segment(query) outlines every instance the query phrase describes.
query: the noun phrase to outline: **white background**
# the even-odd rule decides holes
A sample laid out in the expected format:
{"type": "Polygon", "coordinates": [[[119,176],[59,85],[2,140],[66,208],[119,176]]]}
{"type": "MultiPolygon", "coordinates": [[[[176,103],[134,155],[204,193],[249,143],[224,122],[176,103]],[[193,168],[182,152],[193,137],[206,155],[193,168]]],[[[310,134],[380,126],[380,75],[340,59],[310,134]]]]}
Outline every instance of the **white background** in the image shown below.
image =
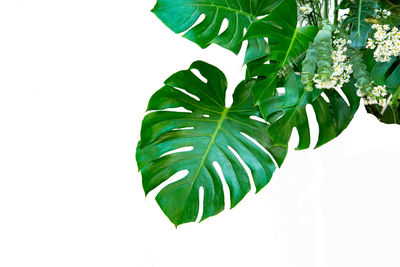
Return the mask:
{"type": "Polygon", "coordinates": [[[194,44],[174,34],[149,12],[156,1],[110,0],[0,0],[0,267],[104,266],[163,267],[218,267],[225,266],[324,267],[328,266],[353,267],[400,266],[399,164],[400,142],[400,127],[381,124],[361,108],[353,122],[340,137],[319,149],[298,152],[291,150],[281,170],[277,171],[269,185],[256,196],[252,193],[234,209],[200,223],[181,226],[176,230],[157,206],[153,193],[145,200],[134,157],[141,121],[149,98],[172,73],[188,67],[193,60],[201,59],[220,67],[227,75],[231,91],[243,76],[242,53],[237,58],[230,52],[215,46],[203,51],[194,44]]]}

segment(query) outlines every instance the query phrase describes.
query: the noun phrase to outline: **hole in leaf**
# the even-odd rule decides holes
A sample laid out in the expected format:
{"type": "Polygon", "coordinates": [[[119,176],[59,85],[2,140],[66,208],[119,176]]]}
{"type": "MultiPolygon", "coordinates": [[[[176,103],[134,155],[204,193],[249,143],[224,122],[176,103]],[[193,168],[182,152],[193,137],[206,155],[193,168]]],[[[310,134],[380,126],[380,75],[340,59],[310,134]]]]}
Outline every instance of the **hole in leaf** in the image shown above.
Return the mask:
{"type": "Polygon", "coordinates": [[[291,150],[297,147],[299,143],[300,139],[299,133],[297,128],[295,126],[292,130],[290,139],[288,144],[289,150],[291,150]]]}
{"type": "Polygon", "coordinates": [[[200,98],[199,97],[195,95],[190,93],[184,89],[180,88],[174,87],[177,91],[178,90],[183,93],[196,100],[196,101],[200,101],[200,98]]]}
{"type": "Polygon", "coordinates": [[[206,19],[206,15],[204,14],[205,13],[201,14],[193,25],[187,30],[183,33],[183,35],[185,34],[193,28],[200,24],[201,23],[206,19]]]}
{"type": "Polygon", "coordinates": [[[199,70],[195,69],[191,69],[191,72],[199,78],[203,83],[207,83],[208,81],[204,76],[203,77],[199,70]]]}
{"type": "Polygon", "coordinates": [[[330,101],[326,94],[324,93],[322,93],[321,96],[327,103],[330,103],[330,101]]]}
{"type": "Polygon", "coordinates": [[[285,93],[285,87],[277,87],[276,89],[278,94],[280,95],[284,95],[285,93]]]}
{"type": "Polygon", "coordinates": [[[183,107],[178,107],[176,108],[171,108],[165,109],[162,111],[166,111],[179,112],[188,113],[192,113],[192,111],[187,109],[183,107]]]}
{"type": "Polygon", "coordinates": [[[191,151],[195,148],[192,146],[187,146],[189,147],[184,147],[173,150],[165,153],[160,156],[160,158],[165,156],[168,155],[177,153],[182,152],[186,152],[191,151]]]}
{"type": "Polygon", "coordinates": [[[256,145],[265,153],[270,157],[273,162],[274,162],[275,166],[279,166],[278,165],[275,160],[273,156],[271,155],[269,151],[268,151],[257,141],[256,140],[245,133],[243,132],[240,133],[249,140],[256,145]]]}
{"type": "Polygon", "coordinates": [[[173,131],[184,130],[192,130],[195,128],[193,127],[185,127],[181,128],[177,128],[173,129],[173,131]]]}
{"type": "Polygon", "coordinates": [[[267,123],[264,119],[257,116],[251,115],[253,116],[248,117],[251,119],[262,123],[267,124],[267,123]]]}
{"type": "Polygon", "coordinates": [[[203,114],[202,116],[206,118],[209,118],[211,116],[207,114],[203,114]]]}
{"type": "Polygon", "coordinates": [[[315,112],[311,104],[307,104],[306,109],[307,116],[308,118],[311,138],[311,147],[315,147],[318,141],[319,130],[319,126],[317,121],[315,112]]]}
{"type": "Polygon", "coordinates": [[[244,168],[249,178],[251,188],[251,192],[256,193],[256,189],[253,177],[250,169],[247,165],[242,159],[238,153],[232,147],[228,146],[228,148],[235,156],[244,168]]]}
{"type": "Polygon", "coordinates": [[[228,29],[229,25],[229,20],[226,18],[224,18],[221,24],[221,25],[218,35],[222,34],[224,32],[228,29]]]}
{"type": "Polygon", "coordinates": [[[189,171],[187,170],[181,170],[171,176],[165,181],[156,187],[156,188],[149,192],[146,198],[149,197],[154,198],[162,189],[168,185],[178,181],[186,177],[189,173],[189,171]]]}
{"type": "Polygon", "coordinates": [[[337,90],[337,91],[339,94],[341,96],[348,106],[350,106],[349,100],[348,99],[342,90],[337,90]]]}
{"type": "MultiPolygon", "coordinates": [[[[165,112],[163,111],[173,112],[188,113],[192,113],[192,111],[190,110],[188,110],[183,107],[177,107],[175,108],[167,108],[162,110],[161,111],[165,112]]],[[[154,112],[159,112],[160,110],[150,110],[145,113],[146,115],[154,112]]]]}
{"type": "Polygon", "coordinates": [[[228,207],[230,207],[230,202],[229,187],[225,180],[224,175],[220,166],[218,162],[214,161],[213,164],[214,167],[218,174],[222,184],[223,188],[224,196],[224,200],[225,204],[224,209],[225,209],[228,207]]]}
{"type": "Polygon", "coordinates": [[[200,222],[203,215],[204,207],[204,189],[205,188],[201,187],[199,189],[199,209],[196,221],[196,223],[199,223],[200,222]]]}

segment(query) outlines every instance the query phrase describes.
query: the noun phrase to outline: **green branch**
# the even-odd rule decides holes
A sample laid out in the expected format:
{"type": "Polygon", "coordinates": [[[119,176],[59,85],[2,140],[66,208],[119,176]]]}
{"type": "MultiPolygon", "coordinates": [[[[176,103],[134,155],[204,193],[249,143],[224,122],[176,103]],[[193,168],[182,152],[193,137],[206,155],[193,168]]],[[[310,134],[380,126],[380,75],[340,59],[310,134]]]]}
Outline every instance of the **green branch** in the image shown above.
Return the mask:
{"type": "Polygon", "coordinates": [[[324,0],[324,19],[329,19],[329,0],[324,0]]]}
{"type": "Polygon", "coordinates": [[[334,25],[336,25],[337,27],[338,23],[338,11],[339,13],[338,6],[338,0],[334,0],[334,25]]]}

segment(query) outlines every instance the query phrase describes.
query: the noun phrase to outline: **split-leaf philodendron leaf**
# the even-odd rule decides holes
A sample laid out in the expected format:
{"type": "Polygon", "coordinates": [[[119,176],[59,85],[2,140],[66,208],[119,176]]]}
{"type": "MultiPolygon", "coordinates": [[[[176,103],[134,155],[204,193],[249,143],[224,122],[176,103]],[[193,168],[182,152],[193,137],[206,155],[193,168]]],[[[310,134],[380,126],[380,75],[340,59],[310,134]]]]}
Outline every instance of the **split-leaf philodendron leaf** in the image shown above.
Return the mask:
{"type": "MultiPolygon", "coordinates": [[[[153,11],[162,22],[176,33],[186,32],[183,36],[204,48],[213,43],[217,44],[237,54],[241,49],[244,30],[248,28],[252,22],[257,21],[259,17],[265,15],[275,6],[279,3],[279,0],[158,0],[156,5],[153,11]],[[193,26],[203,13],[205,16],[201,22],[193,26]],[[229,25],[225,30],[221,27],[225,19],[229,25]]],[[[267,48],[267,44],[263,38],[250,40],[246,54],[245,63],[264,56],[267,48]]]]}
{"type": "Polygon", "coordinates": [[[342,2],[342,8],[350,8],[353,12],[344,21],[343,25],[351,24],[351,35],[350,33],[351,46],[355,48],[361,48],[365,46],[368,36],[371,33],[372,29],[370,24],[366,22],[367,16],[375,16],[375,11],[378,7],[377,0],[360,0],[356,1],[346,0],[342,2]]]}
{"type": "Polygon", "coordinates": [[[308,92],[304,90],[304,86],[300,83],[298,75],[291,71],[285,85],[285,94],[271,97],[260,103],[260,109],[271,125],[268,130],[269,134],[277,144],[287,144],[291,137],[293,128],[296,128],[299,136],[299,142],[297,149],[305,149],[310,147],[311,136],[308,116],[306,110],[307,105],[310,105],[314,110],[319,128],[319,134],[316,146],[317,148],[335,138],[348,126],[359,106],[360,99],[356,94],[356,88],[349,84],[344,85],[342,89],[343,93],[346,97],[348,102],[336,91],[332,90],[308,92]],[[326,99],[321,95],[325,93],[326,99]]]}
{"type": "Polygon", "coordinates": [[[297,7],[295,1],[289,0],[283,0],[270,14],[261,20],[253,23],[250,27],[245,37],[250,40],[253,38],[267,37],[270,43],[270,54],[267,59],[275,63],[262,66],[259,66],[257,71],[254,71],[253,75],[265,75],[266,79],[259,81],[253,86],[252,91],[257,106],[263,100],[274,95],[280,75],[279,75],[283,68],[305,53],[309,46],[309,43],[312,42],[318,30],[317,26],[308,26],[297,28],[297,7]]]}
{"type": "Polygon", "coordinates": [[[148,114],[144,117],[136,157],[145,193],[156,192],[156,200],[163,211],[174,225],[202,220],[219,213],[227,206],[235,207],[251,189],[253,183],[256,193],[269,182],[277,166],[280,167],[287,153],[288,144],[295,129],[299,137],[298,149],[310,148],[312,138],[310,112],[315,113],[318,136],[316,147],[320,147],[342,133],[352,120],[362,99],[368,111],[376,116],[381,122],[400,124],[400,8],[395,0],[217,0],[158,0],[153,11],[166,26],[204,48],[214,43],[238,54],[244,42],[248,43],[245,55],[246,75],[234,91],[232,107],[225,107],[227,84],[224,74],[218,69],[204,62],[196,61],[189,69],[177,72],[165,81],[165,85],[152,96],[148,105],[148,114]]]}
{"type": "Polygon", "coordinates": [[[225,107],[225,98],[227,83],[224,73],[210,65],[199,61],[192,64],[188,70],[177,72],[165,81],[165,85],[151,97],[148,107],[149,113],[143,120],[141,138],[137,151],[137,162],[142,173],[144,190],[147,194],[180,171],[189,171],[185,177],[162,188],[156,199],[161,208],[171,221],[176,225],[195,221],[199,212],[199,189],[204,188],[204,205],[201,221],[222,211],[225,206],[223,188],[221,178],[225,181],[229,188],[231,207],[236,206],[250,190],[250,179],[254,179],[257,192],[268,183],[276,167],[274,162],[281,166],[287,151],[286,146],[275,146],[267,134],[267,124],[253,118],[251,116],[261,117],[258,108],[254,107],[249,86],[243,82],[238,85],[233,96],[233,103],[231,107],[225,107]],[[192,72],[196,68],[207,81],[206,84],[192,72]],[[183,107],[188,111],[166,111],[166,109],[183,107]],[[251,172],[252,178],[246,173],[243,163],[247,165],[251,172]],[[215,163],[222,169],[223,177],[218,174],[215,163]],[[186,147],[192,147],[190,151],[175,151],[186,147]]]}

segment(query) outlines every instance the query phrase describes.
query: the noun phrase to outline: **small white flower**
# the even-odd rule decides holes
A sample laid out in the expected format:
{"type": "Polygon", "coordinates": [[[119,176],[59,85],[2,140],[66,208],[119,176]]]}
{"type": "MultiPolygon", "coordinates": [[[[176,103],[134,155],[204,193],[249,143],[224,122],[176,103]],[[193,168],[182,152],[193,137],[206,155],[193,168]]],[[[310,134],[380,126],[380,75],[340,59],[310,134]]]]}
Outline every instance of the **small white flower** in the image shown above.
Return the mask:
{"type": "Polygon", "coordinates": [[[390,15],[391,17],[391,11],[389,11],[385,9],[376,9],[375,11],[376,15],[375,18],[378,19],[382,19],[380,18],[387,19],[390,15]]]}
{"type": "Polygon", "coordinates": [[[331,76],[327,78],[320,78],[318,74],[315,74],[313,80],[317,89],[331,89],[340,90],[343,86],[344,83],[348,83],[350,80],[350,74],[353,72],[352,67],[346,54],[347,49],[346,45],[350,43],[343,38],[339,38],[333,41],[334,48],[332,52],[331,57],[333,61],[333,67],[331,76]]]}
{"type": "Polygon", "coordinates": [[[373,35],[373,39],[369,38],[365,48],[370,49],[375,49],[374,54],[375,60],[378,62],[387,62],[391,60],[391,57],[398,57],[400,54],[400,32],[398,28],[394,27],[390,30],[390,26],[386,24],[382,26],[378,24],[371,25],[375,31],[373,35]]]}
{"type": "Polygon", "coordinates": [[[310,15],[312,13],[312,9],[310,5],[311,4],[306,4],[302,6],[300,6],[300,13],[303,15],[310,15]]]}

